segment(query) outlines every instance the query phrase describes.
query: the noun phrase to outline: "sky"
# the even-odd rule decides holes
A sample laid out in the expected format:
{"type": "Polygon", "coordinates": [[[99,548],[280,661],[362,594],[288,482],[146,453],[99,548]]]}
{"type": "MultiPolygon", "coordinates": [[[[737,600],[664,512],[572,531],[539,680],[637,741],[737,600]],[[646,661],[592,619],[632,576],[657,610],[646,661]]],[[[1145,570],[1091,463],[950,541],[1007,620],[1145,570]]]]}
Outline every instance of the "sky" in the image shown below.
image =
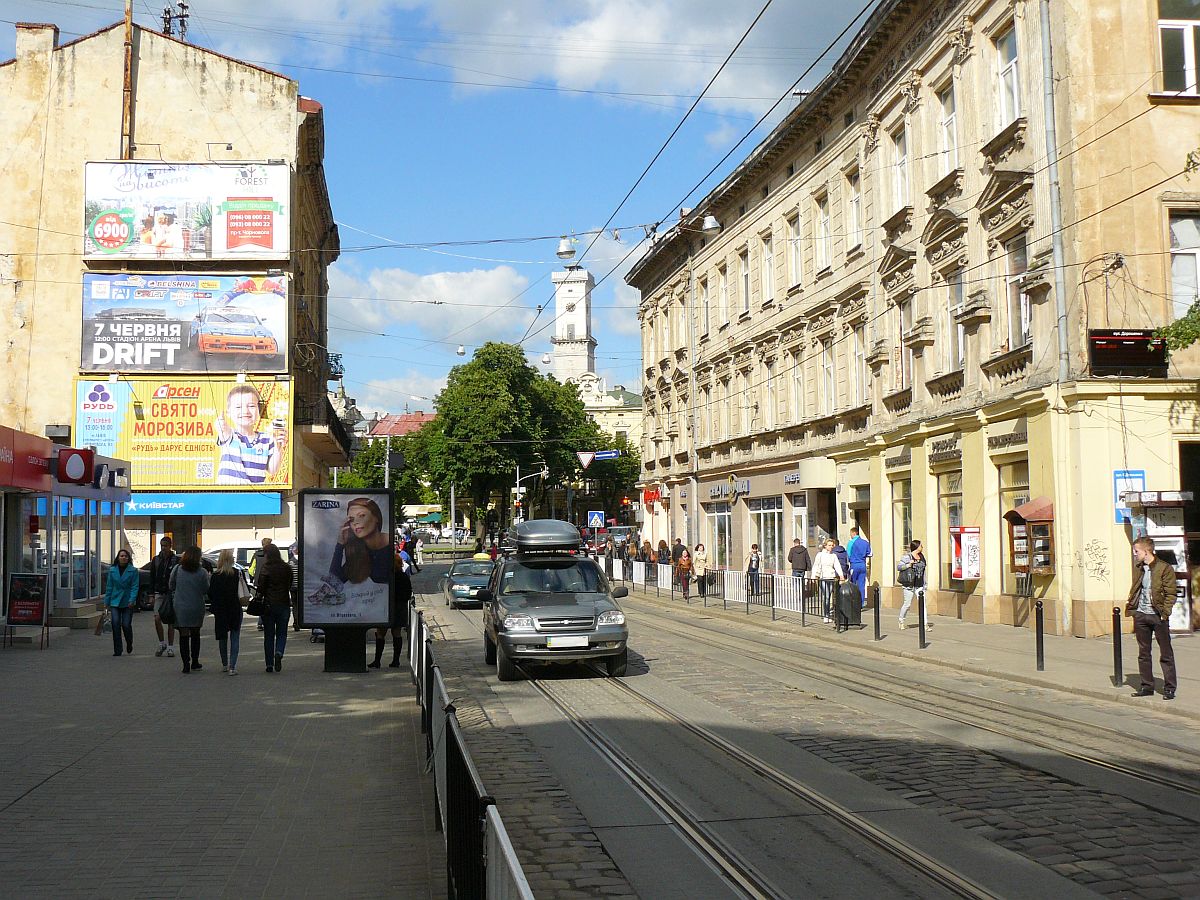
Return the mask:
{"type": "MultiPolygon", "coordinates": [[[[647,229],[658,222],[663,231],[737,165],[795,101],[790,88],[813,65],[800,87],[814,87],[836,56],[821,53],[861,8],[806,0],[773,0],[724,69],[722,63],[754,21],[766,0],[554,0],[192,0],[188,41],[286,74],[325,108],[326,174],[343,253],[330,272],[329,345],[344,356],[346,390],[366,412],[429,411],[450,370],[488,340],[522,342],[531,363],[543,371],[554,319],[551,274],[563,264],[554,253],[565,235],[598,283],[592,299],[598,371],[610,385],[641,390],[636,292],[623,279],[644,249],[647,229]],[[720,74],[624,205],[618,206],[719,68],[720,74]],[[782,97],[783,101],[756,131],[754,125],[782,97]]],[[[57,23],[64,42],[122,19],[124,0],[5,0],[0,6],[0,60],[13,57],[15,21],[57,23]]],[[[160,31],[163,0],[134,0],[135,23],[160,31]]]]}

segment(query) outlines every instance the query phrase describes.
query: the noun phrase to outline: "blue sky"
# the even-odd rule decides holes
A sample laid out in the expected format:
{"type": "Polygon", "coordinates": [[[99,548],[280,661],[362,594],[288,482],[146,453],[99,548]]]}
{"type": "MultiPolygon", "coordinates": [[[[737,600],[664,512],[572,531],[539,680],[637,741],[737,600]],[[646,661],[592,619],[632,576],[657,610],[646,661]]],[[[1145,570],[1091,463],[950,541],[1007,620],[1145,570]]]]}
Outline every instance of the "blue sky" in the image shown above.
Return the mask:
{"type": "MultiPolygon", "coordinates": [[[[610,215],[762,6],[713,0],[440,0],[193,0],[189,41],[286,73],[325,107],[327,176],[344,253],[331,272],[330,348],[345,355],[347,389],[365,409],[395,412],[426,409],[455,363],[457,344],[470,351],[488,340],[519,341],[533,323],[526,351],[537,366],[548,344],[553,314],[551,278],[559,235],[576,235],[580,254],[610,215]],[[393,242],[449,247],[366,249],[393,242]]],[[[684,196],[815,59],[859,9],[810,0],[776,0],[654,167],[582,262],[601,282],[592,298],[598,369],[610,383],[638,389],[640,362],[636,294],[621,277],[639,256],[644,224],[674,220],[684,196]]],[[[121,19],[123,0],[7,0],[0,11],[0,58],[12,57],[14,21],[54,22],[65,41],[121,19]]],[[[684,204],[690,206],[748,153],[764,132],[761,128],[684,204]]],[[[135,19],[142,27],[159,29],[162,1],[135,0],[135,19]]],[[[811,87],[828,68],[827,56],[804,83],[811,87]]]]}

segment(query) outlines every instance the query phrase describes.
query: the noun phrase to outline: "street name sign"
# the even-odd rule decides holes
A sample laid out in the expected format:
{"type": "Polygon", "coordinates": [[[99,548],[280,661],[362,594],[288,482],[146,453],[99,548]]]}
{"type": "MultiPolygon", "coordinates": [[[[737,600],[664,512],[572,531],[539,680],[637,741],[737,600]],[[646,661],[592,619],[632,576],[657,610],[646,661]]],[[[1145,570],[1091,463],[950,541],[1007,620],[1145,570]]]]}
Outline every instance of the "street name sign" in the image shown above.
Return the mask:
{"type": "Polygon", "coordinates": [[[620,450],[601,450],[594,453],[594,459],[599,460],[610,460],[618,458],[620,455],[620,450]]]}

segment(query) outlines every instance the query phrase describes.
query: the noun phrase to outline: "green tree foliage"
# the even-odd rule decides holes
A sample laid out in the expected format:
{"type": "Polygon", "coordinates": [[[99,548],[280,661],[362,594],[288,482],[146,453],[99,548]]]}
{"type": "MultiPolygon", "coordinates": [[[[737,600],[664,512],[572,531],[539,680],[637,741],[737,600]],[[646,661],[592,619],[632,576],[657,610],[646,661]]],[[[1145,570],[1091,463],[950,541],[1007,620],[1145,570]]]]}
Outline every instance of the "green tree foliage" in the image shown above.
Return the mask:
{"type": "Polygon", "coordinates": [[[1200,301],[1192,304],[1187,313],[1173,322],[1157,330],[1157,336],[1166,339],[1169,350],[1176,351],[1185,349],[1200,339],[1200,301]]]}
{"type": "MultiPolygon", "coordinates": [[[[428,502],[428,488],[421,483],[420,439],[415,436],[392,437],[391,447],[392,453],[403,452],[406,464],[401,471],[391,470],[391,481],[397,523],[404,518],[404,504],[418,504],[428,502]]],[[[387,440],[373,440],[368,442],[355,453],[350,468],[339,471],[338,486],[348,488],[384,488],[386,475],[385,460],[387,440]]]]}

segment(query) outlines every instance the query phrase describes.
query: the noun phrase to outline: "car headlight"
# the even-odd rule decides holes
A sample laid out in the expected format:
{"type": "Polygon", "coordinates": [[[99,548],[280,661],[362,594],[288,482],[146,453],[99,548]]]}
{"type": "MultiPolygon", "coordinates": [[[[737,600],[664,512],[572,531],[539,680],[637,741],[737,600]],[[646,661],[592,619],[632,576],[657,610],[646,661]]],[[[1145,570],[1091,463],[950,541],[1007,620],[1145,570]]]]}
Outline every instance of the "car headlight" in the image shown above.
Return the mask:
{"type": "Polygon", "coordinates": [[[534,623],[532,617],[521,615],[507,615],[504,620],[504,630],[512,632],[530,632],[534,631],[534,623]]]}
{"type": "Polygon", "coordinates": [[[619,610],[611,610],[603,613],[597,618],[597,625],[624,625],[626,620],[624,614],[619,610]]]}

